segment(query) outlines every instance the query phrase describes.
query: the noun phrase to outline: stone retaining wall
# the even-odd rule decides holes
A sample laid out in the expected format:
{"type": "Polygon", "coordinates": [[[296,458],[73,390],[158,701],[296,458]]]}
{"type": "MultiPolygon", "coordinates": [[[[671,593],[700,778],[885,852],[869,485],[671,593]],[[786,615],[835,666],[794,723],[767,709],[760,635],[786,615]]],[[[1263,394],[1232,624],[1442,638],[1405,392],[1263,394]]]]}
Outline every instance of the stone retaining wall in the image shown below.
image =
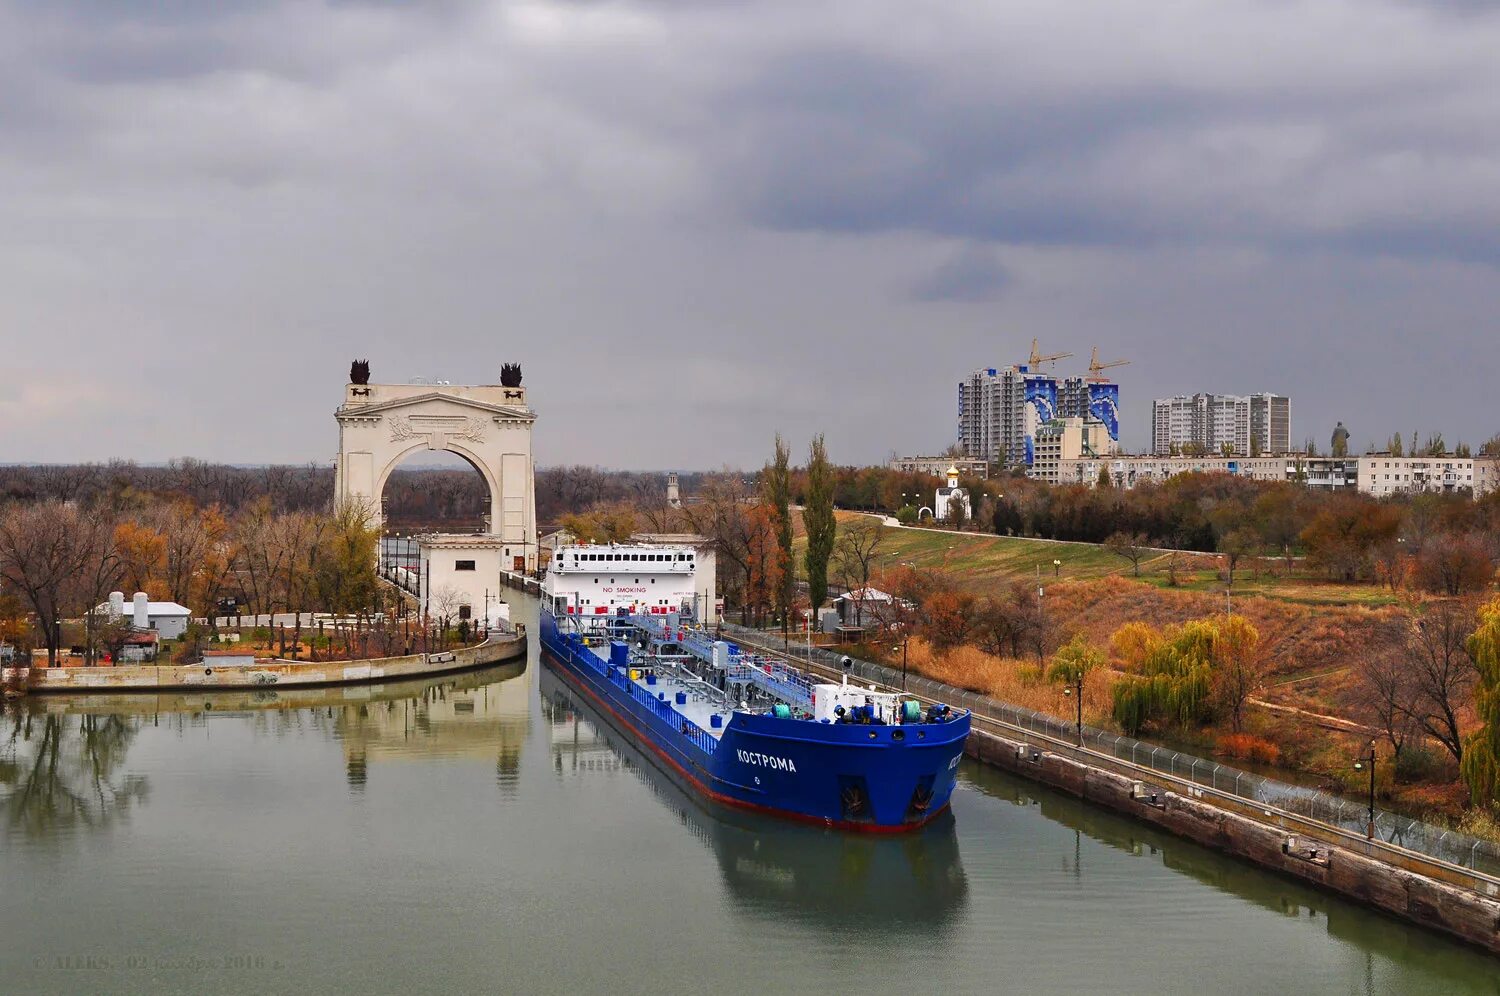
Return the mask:
{"type": "Polygon", "coordinates": [[[982,761],[1135,818],[1183,838],[1367,904],[1391,914],[1500,954],[1500,903],[1459,886],[1447,884],[1337,846],[1296,837],[1295,831],[1287,831],[1123,775],[1093,767],[975,728],[967,742],[965,752],[982,761]]]}
{"type": "Polygon", "coordinates": [[[191,665],[132,665],[80,668],[32,668],[27,680],[27,690],[34,693],[105,691],[154,691],[174,689],[294,687],[398,680],[485,666],[525,656],[528,642],[523,630],[512,636],[497,637],[475,646],[445,652],[353,661],[308,662],[273,659],[259,660],[250,665],[215,666],[212,661],[191,665]]]}

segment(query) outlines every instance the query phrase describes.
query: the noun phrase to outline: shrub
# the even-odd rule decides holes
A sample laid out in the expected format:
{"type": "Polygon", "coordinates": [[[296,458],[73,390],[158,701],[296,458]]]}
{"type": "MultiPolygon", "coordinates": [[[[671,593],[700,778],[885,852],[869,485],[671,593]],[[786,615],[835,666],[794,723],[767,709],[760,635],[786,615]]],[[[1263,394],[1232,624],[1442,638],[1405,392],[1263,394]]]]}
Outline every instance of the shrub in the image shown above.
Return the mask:
{"type": "Polygon", "coordinates": [[[1397,781],[1404,783],[1413,783],[1431,780],[1441,772],[1442,761],[1430,750],[1422,746],[1408,744],[1396,757],[1394,767],[1397,781]]]}
{"type": "Polygon", "coordinates": [[[1217,738],[1215,751],[1218,755],[1240,760],[1247,760],[1267,765],[1275,764],[1280,760],[1281,752],[1278,746],[1263,738],[1250,734],[1240,733],[1222,735],[1217,738]]]}

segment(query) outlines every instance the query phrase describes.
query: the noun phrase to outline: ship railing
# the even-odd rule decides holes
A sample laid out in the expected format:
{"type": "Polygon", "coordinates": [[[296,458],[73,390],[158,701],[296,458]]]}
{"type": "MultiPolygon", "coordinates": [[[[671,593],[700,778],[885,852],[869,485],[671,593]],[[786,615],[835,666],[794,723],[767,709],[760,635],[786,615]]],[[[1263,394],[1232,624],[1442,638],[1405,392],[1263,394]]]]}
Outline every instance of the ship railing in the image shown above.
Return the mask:
{"type": "Polygon", "coordinates": [[[609,669],[609,680],[624,690],[636,701],[648,709],[706,755],[711,755],[716,751],[718,740],[676,711],[668,701],[653,694],[630,679],[628,675],[616,667],[609,669]]]}
{"type": "Polygon", "coordinates": [[[758,687],[791,704],[810,707],[812,700],[811,683],[806,675],[777,662],[753,655],[738,655],[733,666],[734,673],[730,676],[738,680],[748,680],[758,687]]]}

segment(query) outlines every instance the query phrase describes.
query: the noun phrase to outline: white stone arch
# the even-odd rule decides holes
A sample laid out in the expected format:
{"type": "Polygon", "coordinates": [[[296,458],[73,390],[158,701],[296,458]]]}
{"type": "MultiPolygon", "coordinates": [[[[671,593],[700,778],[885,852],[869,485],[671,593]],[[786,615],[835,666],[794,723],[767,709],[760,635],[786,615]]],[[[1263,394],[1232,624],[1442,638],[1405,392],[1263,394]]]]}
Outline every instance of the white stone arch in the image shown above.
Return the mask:
{"type": "Polygon", "coordinates": [[[492,530],[497,520],[498,506],[501,496],[501,483],[483,457],[464,445],[446,439],[440,449],[431,445],[425,439],[413,443],[392,457],[378,473],[373,487],[376,514],[383,518],[384,512],[381,500],[390,477],[401,463],[417,452],[447,452],[460,457],[478,473],[485,482],[489,495],[486,516],[492,530]]]}
{"type": "Polygon", "coordinates": [[[418,450],[449,451],[470,463],[484,479],[490,491],[488,537],[500,548],[524,549],[525,570],[535,570],[537,554],[531,431],[536,415],[527,407],[525,388],[495,385],[369,384],[347,384],[345,400],[335,413],[340,435],[335,494],[338,501],[359,503],[369,510],[374,525],[382,526],[381,497],[390,474],[402,461],[418,450]]]}

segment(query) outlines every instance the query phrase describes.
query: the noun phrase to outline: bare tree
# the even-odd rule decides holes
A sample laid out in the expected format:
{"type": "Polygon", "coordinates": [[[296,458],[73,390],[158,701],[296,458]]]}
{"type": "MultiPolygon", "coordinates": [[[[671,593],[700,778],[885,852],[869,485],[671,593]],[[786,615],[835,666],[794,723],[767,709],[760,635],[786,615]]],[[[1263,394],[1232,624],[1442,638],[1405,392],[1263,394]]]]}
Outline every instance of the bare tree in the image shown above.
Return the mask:
{"type": "Polygon", "coordinates": [[[856,625],[863,625],[863,613],[879,548],[885,536],[885,527],[877,518],[861,516],[855,520],[845,522],[837,538],[833,555],[833,565],[837,576],[847,591],[851,593],[856,613],[856,625]]]}
{"type": "Polygon", "coordinates": [[[709,538],[714,543],[719,580],[726,597],[741,605],[742,623],[748,624],[749,608],[745,596],[750,579],[754,530],[748,511],[756,492],[738,473],[726,471],[706,481],[700,489],[700,501],[684,508],[684,513],[693,530],[709,538]]]}
{"type": "Polygon", "coordinates": [[[85,566],[84,550],[78,539],[85,528],[83,517],[71,506],[58,501],[27,506],[13,507],[0,516],[0,578],[15,588],[31,606],[48,652],[49,666],[56,666],[61,642],[61,621],[65,600],[75,579],[85,566]]]}
{"type": "Polygon", "coordinates": [[[1463,741],[1457,716],[1459,705],[1467,700],[1478,673],[1465,645],[1475,628],[1475,610],[1472,604],[1446,600],[1427,603],[1414,617],[1405,649],[1405,662],[1412,685],[1412,703],[1409,714],[1422,731],[1440,743],[1458,763],[1462,761],[1463,741]]]}
{"type": "Polygon", "coordinates": [[[1363,659],[1358,667],[1361,680],[1356,701],[1391,746],[1393,757],[1398,759],[1406,743],[1416,732],[1417,695],[1414,681],[1404,658],[1400,655],[1373,653],[1363,659]]]}
{"type": "Polygon", "coordinates": [[[95,610],[121,582],[125,572],[123,560],[116,545],[114,523],[101,515],[95,514],[84,517],[76,538],[79,547],[80,569],[73,582],[75,597],[70,600],[80,605],[84,614],[86,665],[93,666],[98,652],[101,623],[105,622],[95,610]]]}
{"type": "Polygon", "coordinates": [[[1134,576],[1140,577],[1140,562],[1149,551],[1147,536],[1137,532],[1116,532],[1108,537],[1104,543],[1106,549],[1128,561],[1132,566],[1134,576]]]}

